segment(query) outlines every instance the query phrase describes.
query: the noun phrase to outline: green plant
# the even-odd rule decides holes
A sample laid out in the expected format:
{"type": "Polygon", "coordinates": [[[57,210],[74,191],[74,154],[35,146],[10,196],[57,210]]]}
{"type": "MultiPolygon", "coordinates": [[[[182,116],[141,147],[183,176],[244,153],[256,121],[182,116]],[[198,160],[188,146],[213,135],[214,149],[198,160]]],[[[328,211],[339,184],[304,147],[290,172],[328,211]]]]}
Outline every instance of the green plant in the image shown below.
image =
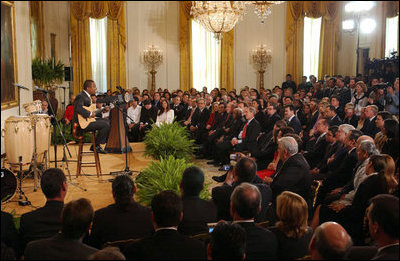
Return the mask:
{"type": "MultiPolygon", "coordinates": [[[[71,130],[71,124],[67,125],[63,124],[60,124],[64,136],[66,140],[66,142],[75,141],[73,140],[77,141],[73,136],[71,130]]],[[[54,145],[54,130],[56,130],[56,141],[58,145],[63,144],[63,140],[59,130],[57,126],[56,125],[54,129],[54,126],[51,131],[51,144],[54,145]]],[[[92,140],[91,134],[88,132],[83,135],[84,139],[83,139],[85,143],[90,143],[92,140]]]]}
{"type": "Polygon", "coordinates": [[[153,124],[153,127],[146,135],[144,142],[146,144],[146,148],[145,155],[153,157],[154,159],[158,159],[165,158],[171,155],[176,158],[182,159],[189,160],[193,153],[193,148],[194,140],[190,140],[190,134],[186,128],[182,126],[177,122],[170,124],[163,124],[159,127],[153,124]]]}
{"type": "MultiPolygon", "coordinates": [[[[181,181],[184,170],[188,167],[193,166],[193,164],[187,162],[183,159],[176,159],[171,155],[165,159],[161,158],[160,162],[152,162],[147,168],[142,171],[135,181],[138,188],[138,192],[136,194],[139,202],[146,205],[150,205],[153,197],[160,192],[166,190],[171,190],[175,191],[180,196],[180,190],[179,186],[181,181]]],[[[200,192],[200,197],[204,199],[210,199],[210,194],[208,188],[210,184],[205,184],[203,189],[201,193],[200,192]]]]}
{"type": "Polygon", "coordinates": [[[63,64],[60,59],[56,64],[52,58],[44,59],[38,58],[36,58],[32,60],[32,78],[36,83],[40,85],[44,84],[45,85],[49,85],[53,84],[57,82],[62,82],[64,77],[64,64],[63,64]]]}

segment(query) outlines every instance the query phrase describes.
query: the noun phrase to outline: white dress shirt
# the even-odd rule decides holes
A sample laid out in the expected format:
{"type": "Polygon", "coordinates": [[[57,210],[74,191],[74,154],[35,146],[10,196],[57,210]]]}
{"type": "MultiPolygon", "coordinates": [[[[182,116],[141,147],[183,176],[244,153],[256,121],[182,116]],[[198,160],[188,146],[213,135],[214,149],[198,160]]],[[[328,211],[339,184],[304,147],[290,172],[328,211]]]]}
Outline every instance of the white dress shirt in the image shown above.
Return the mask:
{"type": "Polygon", "coordinates": [[[127,111],[127,114],[130,118],[127,117],[127,124],[135,124],[139,123],[141,111],[141,106],[137,105],[136,108],[133,108],[133,106],[130,106],[127,111]],[[130,119],[131,117],[132,119],[132,120],[130,119]]]}
{"type": "Polygon", "coordinates": [[[157,116],[156,125],[157,126],[159,126],[164,123],[172,123],[174,118],[174,110],[172,109],[171,108],[168,112],[164,112],[160,115],[157,116]]]}

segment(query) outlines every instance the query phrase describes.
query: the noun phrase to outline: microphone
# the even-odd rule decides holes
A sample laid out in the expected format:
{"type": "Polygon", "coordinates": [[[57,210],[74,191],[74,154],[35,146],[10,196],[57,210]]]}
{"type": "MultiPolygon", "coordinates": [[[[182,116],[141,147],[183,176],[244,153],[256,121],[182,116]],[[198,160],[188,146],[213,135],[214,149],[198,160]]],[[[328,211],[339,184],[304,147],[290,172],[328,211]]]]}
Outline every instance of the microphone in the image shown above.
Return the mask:
{"type": "Polygon", "coordinates": [[[29,88],[23,86],[16,83],[13,83],[13,85],[17,87],[22,89],[29,90],[29,88]]]}
{"type": "Polygon", "coordinates": [[[48,92],[48,91],[38,87],[39,86],[34,86],[34,89],[38,91],[40,91],[47,94],[48,92]]]}

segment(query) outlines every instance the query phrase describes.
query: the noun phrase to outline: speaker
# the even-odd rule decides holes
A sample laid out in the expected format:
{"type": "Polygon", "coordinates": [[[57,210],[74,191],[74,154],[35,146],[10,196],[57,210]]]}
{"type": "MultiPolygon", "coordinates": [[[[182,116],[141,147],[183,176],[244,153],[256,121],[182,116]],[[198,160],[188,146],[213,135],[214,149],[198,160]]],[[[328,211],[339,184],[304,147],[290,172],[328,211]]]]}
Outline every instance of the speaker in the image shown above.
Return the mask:
{"type": "Polygon", "coordinates": [[[65,79],[65,81],[72,81],[73,79],[73,72],[72,67],[64,67],[65,79]]]}

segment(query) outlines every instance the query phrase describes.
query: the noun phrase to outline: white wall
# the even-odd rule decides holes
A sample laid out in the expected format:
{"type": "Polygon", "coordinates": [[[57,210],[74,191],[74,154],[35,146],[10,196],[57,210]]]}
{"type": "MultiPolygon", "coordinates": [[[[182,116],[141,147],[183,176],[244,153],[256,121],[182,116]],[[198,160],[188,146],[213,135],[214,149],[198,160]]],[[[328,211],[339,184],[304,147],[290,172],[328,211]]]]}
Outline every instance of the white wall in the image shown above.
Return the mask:
{"type": "Polygon", "coordinates": [[[142,90],[146,88],[149,89],[151,85],[151,79],[147,69],[142,62],[142,53],[149,45],[153,44],[159,47],[163,51],[164,57],[163,62],[157,70],[156,79],[156,88],[166,88],[173,90],[179,88],[179,3],[176,1],[158,1],[154,2],[146,1],[127,1],[126,16],[127,48],[127,87],[131,88],[135,86],[142,90]]]}
{"type": "MultiPolygon", "coordinates": [[[[17,73],[18,73],[17,80],[18,78],[18,83],[29,88],[30,91],[25,90],[21,90],[21,105],[25,103],[32,101],[32,88],[31,65],[30,27],[29,16],[29,1],[15,1],[15,18],[16,40],[17,73]]],[[[5,110],[1,110],[1,129],[3,129],[5,121],[9,116],[18,115],[18,106],[5,110]]],[[[3,136],[1,139],[1,154],[5,153],[4,142],[3,136]]],[[[22,106],[21,106],[21,115],[26,115],[22,106]]]]}
{"type": "Polygon", "coordinates": [[[234,75],[235,89],[239,90],[247,84],[250,88],[258,88],[258,74],[251,61],[250,56],[251,51],[261,44],[265,44],[267,48],[272,51],[272,61],[267,67],[264,77],[264,88],[272,89],[276,85],[280,85],[284,81],[286,60],[285,53],[285,35],[286,13],[286,3],[273,6],[271,15],[261,25],[261,21],[255,13],[253,6],[248,6],[247,13],[243,18],[243,21],[239,21],[235,28],[234,53],[234,63],[235,71],[234,75]]]}

